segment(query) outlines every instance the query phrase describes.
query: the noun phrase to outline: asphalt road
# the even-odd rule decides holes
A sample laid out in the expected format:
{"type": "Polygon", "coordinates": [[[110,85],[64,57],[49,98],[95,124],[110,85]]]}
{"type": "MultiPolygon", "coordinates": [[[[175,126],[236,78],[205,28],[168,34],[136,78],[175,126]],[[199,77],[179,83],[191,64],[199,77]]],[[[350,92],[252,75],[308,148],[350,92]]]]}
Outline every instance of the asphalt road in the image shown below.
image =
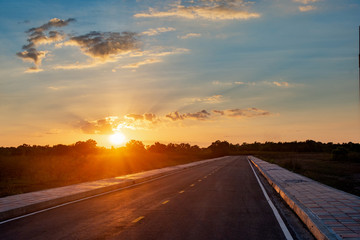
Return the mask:
{"type": "Polygon", "coordinates": [[[225,160],[217,161],[204,165],[182,171],[175,174],[128,189],[75,203],[0,225],[0,239],[126,239],[232,239],[273,239],[280,240],[285,238],[279,225],[272,211],[263,194],[246,158],[241,157],[229,157],[225,160]]]}

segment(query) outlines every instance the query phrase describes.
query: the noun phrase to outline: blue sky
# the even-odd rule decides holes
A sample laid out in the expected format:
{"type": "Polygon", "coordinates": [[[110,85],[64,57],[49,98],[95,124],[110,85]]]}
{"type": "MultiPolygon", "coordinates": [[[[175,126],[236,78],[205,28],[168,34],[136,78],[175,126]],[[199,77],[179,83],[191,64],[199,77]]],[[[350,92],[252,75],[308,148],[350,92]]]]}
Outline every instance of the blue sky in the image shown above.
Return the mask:
{"type": "Polygon", "coordinates": [[[0,1],[0,74],[0,146],[16,146],[22,144],[68,144],[91,138],[103,146],[112,146],[108,139],[114,133],[123,133],[127,140],[134,139],[150,144],[156,141],[165,142],[186,142],[206,146],[218,139],[237,143],[259,141],[300,141],[310,139],[326,142],[360,142],[359,88],[358,75],[358,40],[360,20],[360,3],[356,0],[341,1],[331,0],[289,0],[263,1],[220,0],[186,1],[0,1]]]}

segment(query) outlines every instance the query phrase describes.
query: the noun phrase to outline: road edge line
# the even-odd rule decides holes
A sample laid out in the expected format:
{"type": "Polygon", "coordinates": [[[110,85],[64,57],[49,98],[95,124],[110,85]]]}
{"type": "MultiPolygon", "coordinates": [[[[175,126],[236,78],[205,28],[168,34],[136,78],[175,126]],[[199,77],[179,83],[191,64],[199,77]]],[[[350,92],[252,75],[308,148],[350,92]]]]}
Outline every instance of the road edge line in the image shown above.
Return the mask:
{"type": "Polygon", "coordinates": [[[254,174],[261,189],[263,193],[277,220],[282,230],[284,235],[287,240],[293,240],[293,238],[285,224],[278,211],[272,202],[263,186],[252,165],[248,159],[248,162],[254,174]]]}
{"type": "MultiPolygon", "coordinates": [[[[320,221],[312,212],[297,200],[292,198],[290,194],[285,190],[279,187],[272,178],[263,171],[260,166],[250,159],[250,156],[248,156],[248,160],[255,166],[273,188],[280,196],[286,203],[295,213],[307,227],[312,234],[313,234],[316,239],[323,240],[341,240],[342,238],[322,223],[320,221]]],[[[264,160],[258,159],[262,161],[264,160]]]]}

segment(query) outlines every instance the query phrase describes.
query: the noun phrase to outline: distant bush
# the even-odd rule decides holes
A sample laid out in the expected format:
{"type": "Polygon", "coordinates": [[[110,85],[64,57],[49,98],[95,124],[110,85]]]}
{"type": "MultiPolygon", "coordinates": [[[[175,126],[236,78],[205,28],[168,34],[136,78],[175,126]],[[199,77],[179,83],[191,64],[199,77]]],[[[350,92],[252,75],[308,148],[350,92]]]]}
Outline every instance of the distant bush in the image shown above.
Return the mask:
{"type": "Polygon", "coordinates": [[[354,162],[360,162],[360,153],[358,152],[349,152],[348,155],[348,160],[354,162]]]}
{"type": "Polygon", "coordinates": [[[332,151],[332,160],[337,161],[347,161],[348,159],[348,151],[343,147],[338,147],[332,151]]]}

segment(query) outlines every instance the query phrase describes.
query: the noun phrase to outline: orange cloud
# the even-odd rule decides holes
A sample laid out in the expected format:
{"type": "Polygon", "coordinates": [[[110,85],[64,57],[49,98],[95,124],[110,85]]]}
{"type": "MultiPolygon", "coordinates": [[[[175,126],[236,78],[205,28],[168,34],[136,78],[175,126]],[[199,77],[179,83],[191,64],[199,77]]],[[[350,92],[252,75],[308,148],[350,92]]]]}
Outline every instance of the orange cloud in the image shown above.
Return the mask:
{"type": "Polygon", "coordinates": [[[138,18],[142,17],[150,18],[158,17],[180,17],[190,19],[197,19],[197,18],[209,20],[245,20],[253,18],[259,18],[261,15],[258,13],[250,12],[248,6],[251,2],[245,2],[241,0],[228,0],[218,1],[207,1],[195,2],[190,2],[190,6],[179,5],[166,11],[158,11],[153,8],[149,8],[149,11],[146,13],[138,13],[133,16],[138,18]]]}
{"type": "Polygon", "coordinates": [[[161,28],[155,28],[157,29],[152,28],[146,31],[142,32],[143,35],[154,36],[154,35],[158,35],[158,34],[171,31],[175,31],[176,29],[172,27],[168,27],[168,28],[163,27],[161,28]]]}
{"type": "Polygon", "coordinates": [[[161,62],[163,61],[160,59],[152,58],[150,59],[145,59],[145,60],[134,63],[133,63],[126,65],[125,65],[120,68],[138,68],[143,65],[145,65],[161,62]]]}
{"type": "Polygon", "coordinates": [[[280,82],[274,81],[271,83],[279,87],[289,87],[289,83],[287,82],[280,82]]]}
{"type": "Polygon", "coordinates": [[[304,5],[306,6],[301,6],[297,7],[299,8],[299,11],[304,12],[306,12],[311,11],[316,9],[316,7],[312,5],[304,5]]]}

